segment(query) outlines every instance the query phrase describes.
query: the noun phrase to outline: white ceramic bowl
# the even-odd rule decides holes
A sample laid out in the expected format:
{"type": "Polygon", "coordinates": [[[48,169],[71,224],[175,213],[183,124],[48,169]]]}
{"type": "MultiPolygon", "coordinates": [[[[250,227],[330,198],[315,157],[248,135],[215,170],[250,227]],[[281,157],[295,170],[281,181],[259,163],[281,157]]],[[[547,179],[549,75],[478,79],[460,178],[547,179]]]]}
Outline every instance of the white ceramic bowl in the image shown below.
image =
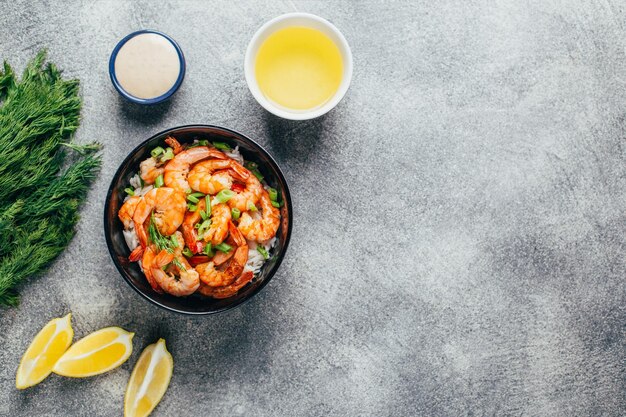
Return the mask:
{"type": "Polygon", "coordinates": [[[325,19],[308,13],[289,13],[277,17],[264,24],[253,36],[247,48],[244,64],[245,76],[250,91],[260,105],[270,112],[282,118],[294,120],[304,120],[316,118],[326,113],[335,107],[341,100],[347,91],[351,81],[353,68],[353,61],[350,48],[345,38],[337,28],[325,19]],[[344,67],[342,81],[335,95],[323,105],[310,110],[292,110],[277,105],[266,98],[259,88],[255,75],[255,61],[258,50],[267,37],[278,30],[294,26],[303,26],[319,30],[335,42],[342,56],[344,67]]]}

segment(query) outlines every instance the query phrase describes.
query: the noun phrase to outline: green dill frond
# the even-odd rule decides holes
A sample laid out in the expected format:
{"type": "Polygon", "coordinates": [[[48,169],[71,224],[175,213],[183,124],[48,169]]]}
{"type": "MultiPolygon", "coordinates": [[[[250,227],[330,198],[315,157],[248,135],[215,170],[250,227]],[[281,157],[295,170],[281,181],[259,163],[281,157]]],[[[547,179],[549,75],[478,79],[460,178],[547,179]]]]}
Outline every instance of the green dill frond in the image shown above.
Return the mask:
{"type": "Polygon", "coordinates": [[[148,229],[149,240],[156,246],[159,251],[165,250],[169,252],[169,253],[173,253],[175,248],[179,246],[175,238],[170,238],[162,235],[157,226],[154,219],[154,215],[152,212],[148,229]]]}
{"type": "Polygon", "coordinates": [[[5,62],[0,76],[0,305],[15,305],[19,301],[15,286],[27,278],[41,274],[67,246],[75,233],[75,226],[79,218],[78,212],[101,165],[101,158],[94,153],[98,144],[76,145],[71,142],[72,135],[78,129],[81,106],[78,80],[64,80],[59,70],[52,64],[45,65],[46,53],[43,49],[26,67],[21,80],[17,80],[11,67],[5,62]]]}

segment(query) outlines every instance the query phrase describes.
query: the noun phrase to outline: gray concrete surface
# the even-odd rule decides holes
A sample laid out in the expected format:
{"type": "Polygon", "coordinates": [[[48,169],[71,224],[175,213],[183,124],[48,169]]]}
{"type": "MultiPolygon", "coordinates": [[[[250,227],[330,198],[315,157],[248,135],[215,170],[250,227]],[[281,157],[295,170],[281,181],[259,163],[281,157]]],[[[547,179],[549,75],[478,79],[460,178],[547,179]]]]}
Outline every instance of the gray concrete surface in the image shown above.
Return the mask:
{"type": "Polygon", "coordinates": [[[83,123],[76,139],[104,141],[104,168],[83,211],[76,239],[47,275],[21,286],[22,305],[0,312],[0,416],[120,416],[126,381],[142,347],[164,336],[176,362],[172,384],[154,416],[387,416],[414,415],[617,416],[626,414],[625,384],[626,168],[626,12],[623,1],[550,1],[270,2],[95,2],[71,3],[3,0],[0,6],[0,56],[20,69],[42,47],[49,48],[51,60],[82,81],[83,123]],[[189,318],[162,311],[143,300],[124,283],[109,259],[101,226],[105,193],[116,167],[137,143],[161,129],[188,123],[214,123],[239,130],[256,139],[274,155],[286,173],[294,199],[294,231],[288,254],[276,277],[255,300],[234,311],[211,317],[189,318]],[[247,90],[242,70],[245,46],[255,30],[267,19],[294,10],[316,13],[331,20],[346,34],[356,59],[353,84],[345,100],[328,116],[307,123],[277,120],[257,105],[247,90]],[[77,338],[104,326],[117,325],[136,332],[134,353],[127,363],[109,374],[80,381],[53,376],[25,393],[14,390],[14,371],[31,338],[48,320],[72,311],[77,338]],[[112,87],[107,74],[107,57],[118,39],[139,28],[157,28],[175,37],[186,53],[189,71],[181,90],[169,104],[147,109],[124,104],[112,87]]]}

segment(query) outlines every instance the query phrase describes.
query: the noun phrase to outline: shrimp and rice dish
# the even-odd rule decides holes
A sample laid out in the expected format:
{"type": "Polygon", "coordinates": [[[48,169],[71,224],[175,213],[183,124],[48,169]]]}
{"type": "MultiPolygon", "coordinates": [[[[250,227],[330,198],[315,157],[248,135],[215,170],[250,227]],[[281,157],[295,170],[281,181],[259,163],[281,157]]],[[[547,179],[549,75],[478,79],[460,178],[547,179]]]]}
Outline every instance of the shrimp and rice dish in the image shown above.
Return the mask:
{"type": "Polygon", "coordinates": [[[232,149],[225,143],[196,140],[188,145],[182,145],[171,135],[165,140],[166,146],[158,146],[151,151],[151,156],[140,163],[139,172],[129,180],[129,187],[125,189],[127,196],[117,215],[124,226],[124,237],[131,252],[128,260],[138,263],[152,289],[159,293],[166,293],[179,297],[195,294],[219,299],[233,296],[258,275],[264,262],[270,257],[280,223],[281,197],[276,190],[268,186],[255,163],[244,161],[237,148],[232,149]]]}

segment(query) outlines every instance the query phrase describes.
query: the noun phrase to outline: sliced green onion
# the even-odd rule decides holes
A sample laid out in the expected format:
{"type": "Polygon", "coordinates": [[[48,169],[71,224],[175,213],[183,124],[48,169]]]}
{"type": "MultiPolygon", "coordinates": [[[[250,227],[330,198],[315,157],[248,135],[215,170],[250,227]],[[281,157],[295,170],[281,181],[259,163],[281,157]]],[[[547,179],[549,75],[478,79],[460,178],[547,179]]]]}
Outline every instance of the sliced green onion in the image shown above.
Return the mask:
{"type": "Polygon", "coordinates": [[[231,148],[228,144],[221,142],[213,142],[213,146],[218,149],[221,150],[226,151],[230,151],[231,149],[231,148]]]}
{"type": "Polygon", "coordinates": [[[196,193],[192,193],[187,196],[187,200],[191,202],[196,204],[199,203],[199,198],[204,197],[204,194],[199,192],[194,192],[196,193]]]}
{"type": "Polygon", "coordinates": [[[264,177],[260,172],[258,169],[258,165],[254,162],[245,162],[244,167],[251,171],[259,181],[263,181],[264,177]]]}
{"type": "Polygon", "coordinates": [[[222,252],[226,252],[225,253],[229,252],[232,248],[232,246],[231,246],[226,243],[223,242],[215,246],[216,249],[222,252]]]}
{"type": "Polygon", "coordinates": [[[231,215],[232,219],[237,220],[240,218],[240,214],[241,214],[240,210],[237,208],[232,208],[231,211],[231,215]]]}
{"type": "Polygon", "coordinates": [[[160,157],[161,162],[167,161],[173,159],[174,157],[175,156],[172,148],[168,147],[165,151],[165,153],[160,157]]]}
{"type": "Polygon", "coordinates": [[[190,212],[195,212],[197,209],[197,205],[195,204],[187,204],[187,207],[190,212]]]}
{"type": "Polygon", "coordinates": [[[179,247],[179,242],[175,235],[171,235],[170,238],[170,239],[172,243],[174,248],[179,247]]]}
{"type": "Polygon", "coordinates": [[[187,196],[187,200],[193,203],[197,204],[199,203],[199,199],[192,194],[191,194],[187,196]]]}
{"type": "Polygon", "coordinates": [[[156,179],[154,184],[155,188],[158,188],[163,186],[164,184],[163,176],[161,173],[156,179]]]}
{"type": "Polygon", "coordinates": [[[207,195],[205,197],[205,212],[207,217],[210,217],[211,215],[212,210],[210,197],[211,196],[207,195]]]}
{"type": "Polygon", "coordinates": [[[267,250],[262,246],[257,246],[257,251],[265,258],[263,259],[267,259],[269,258],[269,254],[267,250]]]}
{"type": "Polygon", "coordinates": [[[134,196],[135,192],[134,193],[134,189],[130,188],[127,188],[123,191],[126,191],[124,192],[130,196],[134,196]]]}
{"type": "Polygon", "coordinates": [[[268,190],[267,189],[271,201],[277,201],[278,195],[278,193],[276,189],[270,187],[268,190]]]}
{"type": "Polygon", "coordinates": [[[189,257],[193,256],[193,252],[187,247],[185,247],[182,252],[184,256],[189,257]]]}
{"type": "Polygon", "coordinates": [[[225,189],[221,191],[216,195],[215,199],[221,203],[225,203],[231,199],[235,194],[232,190],[225,189]]]}
{"type": "Polygon", "coordinates": [[[251,170],[251,171],[259,181],[263,181],[264,177],[257,169],[253,169],[255,170],[251,170]]]}
{"type": "Polygon", "coordinates": [[[214,256],[214,252],[212,250],[212,246],[210,242],[207,242],[203,250],[203,253],[208,256],[210,257],[214,256]]]}
{"type": "Polygon", "coordinates": [[[200,215],[203,220],[207,220],[208,219],[208,215],[207,215],[205,210],[201,210],[199,213],[200,215]]]}
{"type": "Polygon", "coordinates": [[[282,203],[277,202],[275,201],[271,201],[272,206],[276,208],[278,208],[282,207],[282,203]]]}
{"type": "Polygon", "coordinates": [[[198,239],[202,239],[204,236],[204,235],[211,225],[211,223],[212,223],[210,219],[207,219],[202,222],[198,228],[198,239]]]}
{"type": "Polygon", "coordinates": [[[165,152],[165,150],[161,147],[160,146],[155,148],[151,150],[151,156],[156,158],[157,157],[165,152]]]}
{"type": "Polygon", "coordinates": [[[190,188],[186,190],[185,189],[185,194],[189,194],[193,192],[194,191],[190,188]]]}
{"type": "Polygon", "coordinates": [[[190,148],[194,148],[200,146],[208,146],[209,143],[208,140],[198,140],[187,147],[190,148]]]}
{"type": "Polygon", "coordinates": [[[253,212],[254,212],[258,211],[257,207],[251,202],[248,202],[247,206],[247,210],[253,212]]]}

